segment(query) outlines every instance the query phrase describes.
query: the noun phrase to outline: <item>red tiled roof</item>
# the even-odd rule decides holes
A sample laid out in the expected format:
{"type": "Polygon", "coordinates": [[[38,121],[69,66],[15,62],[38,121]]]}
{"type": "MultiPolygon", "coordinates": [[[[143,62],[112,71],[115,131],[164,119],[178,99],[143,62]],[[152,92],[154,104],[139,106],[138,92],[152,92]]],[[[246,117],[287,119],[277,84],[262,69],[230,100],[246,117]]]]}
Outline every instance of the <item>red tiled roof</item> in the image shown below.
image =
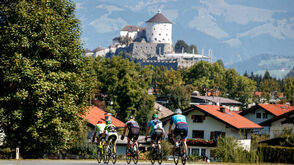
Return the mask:
{"type": "Polygon", "coordinates": [[[235,112],[227,109],[225,109],[225,112],[221,112],[220,110],[220,106],[214,105],[195,105],[195,106],[216,118],[238,129],[255,128],[262,128],[261,126],[251,121],[235,112]]]}
{"type": "Polygon", "coordinates": [[[294,110],[294,106],[291,106],[283,104],[258,104],[259,106],[268,111],[276,116],[278,116],[287,112],[294,110]]]}
{"type": "MultiPolygon", "coordinates": [[[[107,114],[108,113],[104,111],[95,106],[90,106],[88,111],[83,118],[87,120],[88,122],[94,126],[96,125],[98,121],[101,121],[105,123],[105,117],[107,114]]],[[[119,127],[123,127],[126,125],[123,122],[112,116],[111,115],[111,120],[114,126],[119,127]]]]}

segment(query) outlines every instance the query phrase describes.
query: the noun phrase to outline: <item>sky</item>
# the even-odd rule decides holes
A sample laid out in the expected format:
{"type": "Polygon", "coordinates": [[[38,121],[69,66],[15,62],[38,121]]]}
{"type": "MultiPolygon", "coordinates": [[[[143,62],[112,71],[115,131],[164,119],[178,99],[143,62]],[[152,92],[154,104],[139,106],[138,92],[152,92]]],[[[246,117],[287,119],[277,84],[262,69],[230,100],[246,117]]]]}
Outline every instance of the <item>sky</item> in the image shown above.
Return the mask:
{"type": "Polygon", "coordinates": [[[134,25],[144,27],[146,21],[156,14],[159,9],[173,24],[172,34],[173,44],[179,40],[183,40],[188,44],[194,44],[198,47],[198,51],[207,55],[208,49],[212,49],[214,61],[221,59],[226,64],[238,62],[260,54],[273,54],[293,56],[294,48],[294,0],[73,0],[76,4],[76,16],[81,22],[81,39],[84,47],[92,50],[100,46],[105,48],[112,44],[112,38],[119,36],[119,31],[126,25],[134,25]]]}

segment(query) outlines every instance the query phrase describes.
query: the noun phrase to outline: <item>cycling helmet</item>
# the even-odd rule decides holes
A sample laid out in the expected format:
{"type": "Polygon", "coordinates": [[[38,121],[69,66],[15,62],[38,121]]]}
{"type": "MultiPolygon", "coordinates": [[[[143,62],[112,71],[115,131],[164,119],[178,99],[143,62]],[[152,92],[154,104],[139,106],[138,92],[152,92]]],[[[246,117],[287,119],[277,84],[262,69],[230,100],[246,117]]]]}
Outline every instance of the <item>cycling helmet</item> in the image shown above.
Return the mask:
{"type": "Polygon", "coordinates": [[[154,119],[158,118],[158,114],[153,114],[152,118],[154,119]]]}
{"type": "Polygon", "coordinates": [[[131,115],[131,117],[130,115],[128,119],[130,120],[135,118],[131,115]]]}
{"type": "Polygon", "coordinates": [[[177,108],[175,111],[176,114],[182,114],[182,113],[181,109],[177,108]]]}
{"type": "Polygon", "coordinates": [[[107,125],[112,124],[112,121],[111,120],[107,120],[106,123],[107,125]]]}

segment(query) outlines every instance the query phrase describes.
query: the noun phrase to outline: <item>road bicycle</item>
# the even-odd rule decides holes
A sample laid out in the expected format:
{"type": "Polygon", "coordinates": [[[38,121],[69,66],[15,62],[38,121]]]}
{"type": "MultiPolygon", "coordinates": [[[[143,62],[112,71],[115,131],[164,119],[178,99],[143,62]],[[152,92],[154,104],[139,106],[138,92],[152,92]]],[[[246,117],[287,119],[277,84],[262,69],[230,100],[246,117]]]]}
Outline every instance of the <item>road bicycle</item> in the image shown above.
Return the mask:
{"type": "MultiPolygon", "coordinates": [[[[157,139],[154,143],[154,147],[151,147],[150,154],[150,160],[152,164],[152,165],[155,163],[156,159],[160,165],[161,164],[163,159],[163,156],[162,151],[163,150],[159,149],[159,145],[157,139]]],[[[150,138],[149,136],[148,138],[150,138]]]]}
{"type": "MultiPolygon", "coordinates": [[[[179,159],[181,159],[182,164],[185,165],[187,161],[187,154],[186,156],[187,151],[186,151],[184,142],[181,139],[180,135],[176,137],[177,141],[177,142],[179,145],[180,146],[176,146],[176,144],[174,144],[173,157],[174,163],[177,165],[179,163],[179,159]],[[183,151],[184,149],[185,151],[185,152],[183,151]]],[[[181,131],[181,134],[183,134],[183,131],[181,131]]]]}
{"type": "Polygon", "coordinates": [[[115,164],[116,162],[117,157],[116,148],[116,144],[115,142],[117,138],[117,136],[111,135],[109,138],[109,144],[106,148],[105,158],[106,156],[104,163],[108,164],[111,158],[112,163],[115,164]]]}
{"type": "Polygon", "coordinates": [[[138,147],[134,142],[132,138],[130,142],[131,143],[130,146],[131,144],[130,148],[129,153],[127,147],[126,149],[126,160],[127,164],[130,164],[131,160],[133,159],[134,164],[137,164],[139,155],[139,151],[138,147]]]}

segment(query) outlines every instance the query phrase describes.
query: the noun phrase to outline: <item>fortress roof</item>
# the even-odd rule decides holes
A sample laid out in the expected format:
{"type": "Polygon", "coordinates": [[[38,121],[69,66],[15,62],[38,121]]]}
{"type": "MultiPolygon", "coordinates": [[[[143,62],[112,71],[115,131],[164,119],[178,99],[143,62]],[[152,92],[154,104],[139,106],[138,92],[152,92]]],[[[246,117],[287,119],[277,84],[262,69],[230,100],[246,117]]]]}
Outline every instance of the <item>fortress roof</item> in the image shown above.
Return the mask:
{"type": "Polygon", "coordinates": [[[146,23],[150,22],[163,23],[168,23],[172,24],[173,23],[169,21],[164,15],[160,13],[160,10],[158,13],[147,21],[146,22],[146,23]]]}

